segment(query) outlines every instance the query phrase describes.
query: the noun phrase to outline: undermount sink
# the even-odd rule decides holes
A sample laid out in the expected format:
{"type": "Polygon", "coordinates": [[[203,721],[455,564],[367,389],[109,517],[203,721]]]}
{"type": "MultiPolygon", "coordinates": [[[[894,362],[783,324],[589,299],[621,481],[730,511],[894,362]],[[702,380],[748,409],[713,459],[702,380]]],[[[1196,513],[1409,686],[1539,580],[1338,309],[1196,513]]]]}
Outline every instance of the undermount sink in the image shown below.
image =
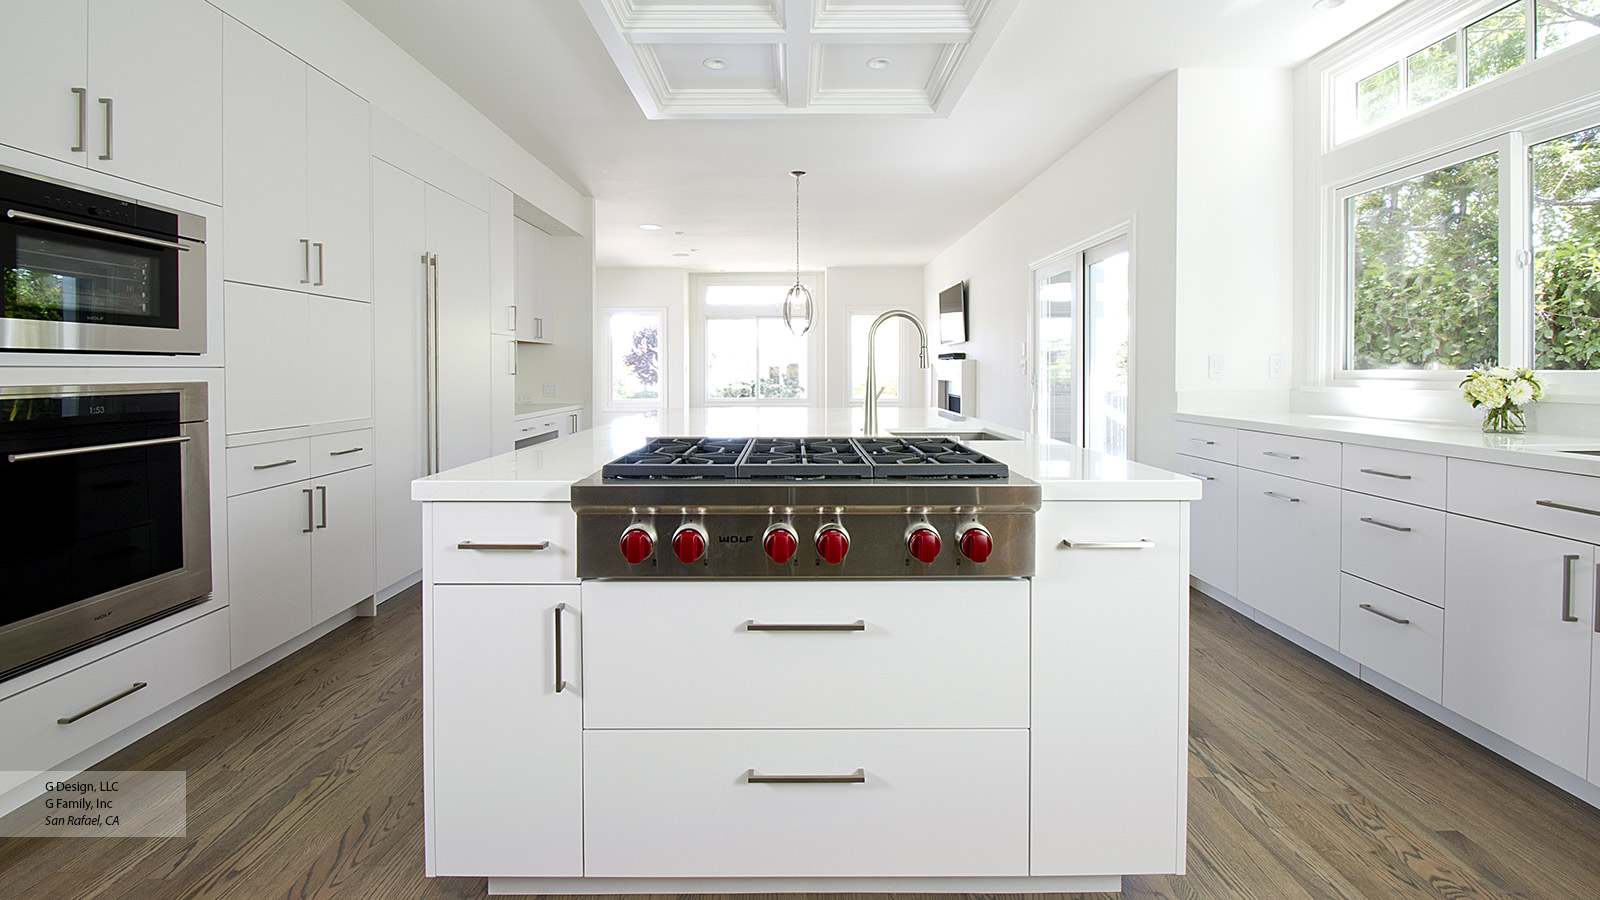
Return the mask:
{"type": "Polygon", "coordinates": [[[946,437],[959,441],[1014,441],[1020,438],[985,430],[924,429],[918,430],[898,430],[890,429],[888,434],[898,437],[946,437]]]}

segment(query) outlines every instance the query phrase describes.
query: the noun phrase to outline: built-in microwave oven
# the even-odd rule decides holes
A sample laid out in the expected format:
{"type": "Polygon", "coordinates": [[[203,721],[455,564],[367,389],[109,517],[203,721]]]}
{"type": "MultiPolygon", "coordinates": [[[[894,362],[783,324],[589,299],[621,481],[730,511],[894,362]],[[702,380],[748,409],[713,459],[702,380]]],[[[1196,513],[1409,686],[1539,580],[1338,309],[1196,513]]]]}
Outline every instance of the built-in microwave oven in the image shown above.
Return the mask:
{"type": "Polygon", "coordinates": [[[206,350],[206,253],[204,217],[110,195],[91,192],[15,172],[0,170],[0,350],[197,354],[206,350]]]}

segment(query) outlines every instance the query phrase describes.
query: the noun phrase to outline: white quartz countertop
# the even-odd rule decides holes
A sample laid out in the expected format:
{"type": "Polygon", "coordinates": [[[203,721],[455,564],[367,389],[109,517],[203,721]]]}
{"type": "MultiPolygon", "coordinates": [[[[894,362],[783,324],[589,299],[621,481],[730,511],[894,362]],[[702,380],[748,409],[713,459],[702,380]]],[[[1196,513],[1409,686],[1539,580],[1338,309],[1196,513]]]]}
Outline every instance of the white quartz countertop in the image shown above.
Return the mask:
{"type": "Polygon", "coordinates": [[[1600,448],[1600,435],[1567,435],[1531,432],[1519,435],[1484,434],[1479,428],[1399,420],[1299,413],[1261,413],[1226,415],[1177,413],[1174,420],[1302,436],[1400,450],[1580,474],[1600,476],[1600,457],[1562,451],[1600,448]]]}
{"type": "MultiPolygon", "coordinates": [[[[412,484],[412,499],[423,501],[570,501],[570,485],[598,471],[604,464],[641,446],[651,436],[796,437],[862,435],[862,410],[783,407],[715,408],[663,412],[656,417],[632,416],[613,423],[417,479],[412,484]]],[[[1007,464],[1012,472],[1041,483],[1043,500],[1199,500],[1201,483],[1190,477],[1085,450],[969,417],[951,420],[932,408],[880,410],[883,430],[934,433],[985,431],[1022,439],[962,441],[1007,464]]]]}
{"type": "Polygon", "coordinates": [[[579,404],[518,402],[515,406],[514,417],[518,418],[569,411],[575,411],[584,408],[579,404]]]}

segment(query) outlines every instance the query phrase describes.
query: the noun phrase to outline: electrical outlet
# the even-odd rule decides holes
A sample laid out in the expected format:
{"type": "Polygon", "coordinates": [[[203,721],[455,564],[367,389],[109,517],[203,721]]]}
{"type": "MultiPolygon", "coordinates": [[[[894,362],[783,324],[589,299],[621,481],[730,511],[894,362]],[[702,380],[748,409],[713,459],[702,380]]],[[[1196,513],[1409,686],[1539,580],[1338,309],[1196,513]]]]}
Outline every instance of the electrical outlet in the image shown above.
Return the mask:
{"type": "Polygon", "coordinates": [[[556,383],[543,383],[543,395],[546,397],[552,397],[556,396],[558,392],[556,383]]]}
{"type": "Polygon", "coordinates": [[[1220,355],[1212,355],[1208,357],[1208,377],[1211,379],[1219,379],[1223,377],[1224,373],[1224,357],[1220,355]]]}
{"type": "Polygon", "coordinates": [[[535,396],[530,393],[519,393],[517,396],[517,403],[524,403],[533,402],[535,396]]]}
{"type": "Polygon", "coordinates": [[[1268,358],[1268,378],[1283,378],[1285,374],[1285,360],[1283,354],[1270,354],[1268,358]]]}

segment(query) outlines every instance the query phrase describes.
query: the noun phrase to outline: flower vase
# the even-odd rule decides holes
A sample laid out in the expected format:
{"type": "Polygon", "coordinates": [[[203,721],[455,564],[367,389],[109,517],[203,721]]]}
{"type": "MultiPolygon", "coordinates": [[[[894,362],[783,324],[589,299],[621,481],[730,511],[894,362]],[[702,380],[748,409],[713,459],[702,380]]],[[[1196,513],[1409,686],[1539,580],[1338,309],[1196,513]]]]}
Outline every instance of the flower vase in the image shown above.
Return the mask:
{"type": "Polygon", "coordinates": [[[1525,411],[1515,404],[1508,403],[1500,407],[1490,408],[1485,412],[1482,428],[1483,432],[1494,434],[1520,434],[1526,432],[1525,411]]]}

